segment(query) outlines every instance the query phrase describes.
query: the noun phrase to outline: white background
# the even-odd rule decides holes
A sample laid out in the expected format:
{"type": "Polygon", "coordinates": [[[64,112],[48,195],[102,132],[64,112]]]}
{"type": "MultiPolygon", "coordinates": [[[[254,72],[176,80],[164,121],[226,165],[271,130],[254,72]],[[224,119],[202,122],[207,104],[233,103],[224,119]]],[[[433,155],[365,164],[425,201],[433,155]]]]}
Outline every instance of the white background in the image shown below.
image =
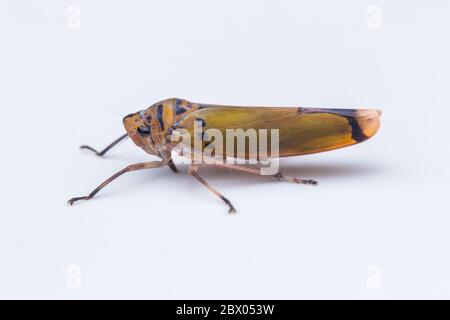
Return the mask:
{"type": "Polygon", "coordinates": [[[450,2],[443,1],[119,1],[0,1],[0,103],[1,109],[0,298],[425,298],[450,298],[449,136],[450,2]],[[318,187],[289,184],[237,173],[203,170],[204,177],[232,201],[239,213],[229,216],[225,205],[185,172],[175,175],[168,168],[126,174],[102,191],[95,200],[68,207],[67,199],[86,194],[111,174],[130,164],[151,159],[128,140],[103,160],[77,148],[86,143],[100,149],[124,132],[121,117],[172,96],[196,102],[243,105],[349,107],[382,108],[382,128],[374,138],[356,147],[281,161],[285,173],[319,180],[318,187]]]}

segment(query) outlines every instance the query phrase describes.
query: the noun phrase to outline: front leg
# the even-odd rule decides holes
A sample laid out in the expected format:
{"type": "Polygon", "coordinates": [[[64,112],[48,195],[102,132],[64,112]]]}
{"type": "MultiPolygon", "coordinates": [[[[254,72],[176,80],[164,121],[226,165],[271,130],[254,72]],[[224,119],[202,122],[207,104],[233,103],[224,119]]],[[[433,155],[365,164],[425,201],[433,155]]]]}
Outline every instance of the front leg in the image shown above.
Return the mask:
{"type": "Polygon", "coordinates": [[[121,136],[108,145],[106,148],[101,151],[97,151],[97,150],[87,145],[84,145],[80,146],[80,149],[86,149],[91,151],[95,153],[97,156],[102,157],[111,149],[127,138],[128,138],[128,133],[126,133],[121,136]]]}
{"type": "Polygon", "coordinates": [[[68,200],[68,204],[72,206],[74,202],[81,200],[87,200],[91,199],[102,189],[111,182],[123,174],[127,172],[135,171],[145,169],[158,168],[163,166],[167,163],[164,161],[153,161],[151,162],[141,163],[130,165],[116,173],[101,184],[88,195],[87,196],[77,197],[68,200]]]}

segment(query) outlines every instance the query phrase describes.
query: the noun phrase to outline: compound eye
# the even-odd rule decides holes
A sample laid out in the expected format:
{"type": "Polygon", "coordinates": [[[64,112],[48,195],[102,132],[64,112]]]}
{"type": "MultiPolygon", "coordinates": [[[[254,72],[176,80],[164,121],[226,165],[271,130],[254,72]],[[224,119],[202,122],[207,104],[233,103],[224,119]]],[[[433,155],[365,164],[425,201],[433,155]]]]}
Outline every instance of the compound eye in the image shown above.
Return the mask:
{"type": "Polygon", "coordinates": [[[146,136],[150,134],[150,127],[146,126],[139,126],[137,130],[141,136],[146,136]]]}

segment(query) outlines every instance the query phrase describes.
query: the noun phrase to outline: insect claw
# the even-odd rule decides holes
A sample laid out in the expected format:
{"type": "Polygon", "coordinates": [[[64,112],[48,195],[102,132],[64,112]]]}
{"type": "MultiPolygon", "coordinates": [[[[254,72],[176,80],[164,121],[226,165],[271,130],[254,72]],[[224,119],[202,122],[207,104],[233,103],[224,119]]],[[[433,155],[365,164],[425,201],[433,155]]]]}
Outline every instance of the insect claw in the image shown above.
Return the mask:
{"type": "Polygon", "coordinates": [[[72,206],[74,202],[76,202],[82,200],[89,200],[90,198],[89,196],[86,196],[82,197],[75,197],[69,200],[68,201],[68,205],[72,206]]]}
{"type": "Polygon", "coordinates": [[[231,214],[236,213],[236,210],[230,203],[229,207],[230,205],[228,213],[231,214]]]}
{"type": "Polygon", "coordinates": [[[314,180],[303,180],[305,184],[318,185],[318,182],[314,180]]]}
{"type": "Polygon", "coordinates": [[[296,183],[301,183],[307,185],[305,184],[313,185],[317,185],[318,183],[317,181],[308,179],[307,180],[303,180],[295,179],[299,182],[296,183]]]}
{"type": "Polygon", "coordinates": [[[229,200],[223,196],[219,197],[229,206],[229,212],[227,213],[236,213],[236,211],[232,204],[231,204],[230,200],[229,200]]]}
{"type": "Polygon", "coordinates": [[[102,156],[102,154],[98,152],[98,151],[91,147],[86,145],[83,145],[78,148],[82,149],[86,149],[89,150],[93,152],[98,156],[102,156]]]}
{"type": "Polygon", "coordinates": [[[89,150],[93,152],[98,156],[102,157],[112,148],[117,145],[128,137],[128,133],[126,133],[118,138],[107,146],[106,148],[101,151],[100,152],[93,148],[87,145],[84,145],[80,146],[80,149],[85,149],[89,150]]]}

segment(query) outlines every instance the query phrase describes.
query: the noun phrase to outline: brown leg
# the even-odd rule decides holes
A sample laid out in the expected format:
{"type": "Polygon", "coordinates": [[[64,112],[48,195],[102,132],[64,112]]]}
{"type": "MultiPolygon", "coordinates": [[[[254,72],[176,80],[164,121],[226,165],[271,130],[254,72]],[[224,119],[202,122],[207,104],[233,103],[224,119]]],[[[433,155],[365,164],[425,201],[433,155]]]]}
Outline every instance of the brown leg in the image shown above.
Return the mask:
{"type": "Polygon", "coordinates": [[[229,206],[229,213],[233,213],[237,211],[235,209],[233,206],[230,201],[226,198],[219,192],[208,184],[209,183],[205,180],[197,173],[199,165],[191,165],[190,169],[189,170],[189,174],[196,178],[197,180],[205,186],[212,192],[216,195],[229,206]]]}
{"type": "MultiPolygon", "coordinates": [[[[263,176],[261,173],[260,167],[259,165],[245,164],[230,164],[225,163],[221,164],[220,163],[216,164],[212,164],[212,166],[248,173],[263,176]]],[[[318,185],[318,181],[307,179],[306,180],[288,176],[286,176],[279,172],[279,173],[272,175],[267,176],[280,181],[285,181],[298,184],[305,184],[318,185]]]]}
{"type": "Polygon", "coordinates": [[[99,152],[93,148],[89,146],[85,145],[80,146],[80,149],[86,149],[91,151],[95,153],[96,155],[101,157],[105,155],[108,151],[119,143],[127,138],[128,138],[128,134],[125,134],[120,137],[107,146],[106,148],[99,152]]]}
{"type": "Polygon", "coordinates": [[[121,170],[106,180],[89,194],[88,196],[78,197],[73,198],[68,201],[68,204],[71,205],[75,202],[81,200],[88,200],[92,198],[102,189],[111,182],[123,174],[127,172],[135,171],[138,170],[156,168],[160,167],[165,163],[162,161],[152,161],[154,162],[140,163],[131,165],[121,170]]]}

